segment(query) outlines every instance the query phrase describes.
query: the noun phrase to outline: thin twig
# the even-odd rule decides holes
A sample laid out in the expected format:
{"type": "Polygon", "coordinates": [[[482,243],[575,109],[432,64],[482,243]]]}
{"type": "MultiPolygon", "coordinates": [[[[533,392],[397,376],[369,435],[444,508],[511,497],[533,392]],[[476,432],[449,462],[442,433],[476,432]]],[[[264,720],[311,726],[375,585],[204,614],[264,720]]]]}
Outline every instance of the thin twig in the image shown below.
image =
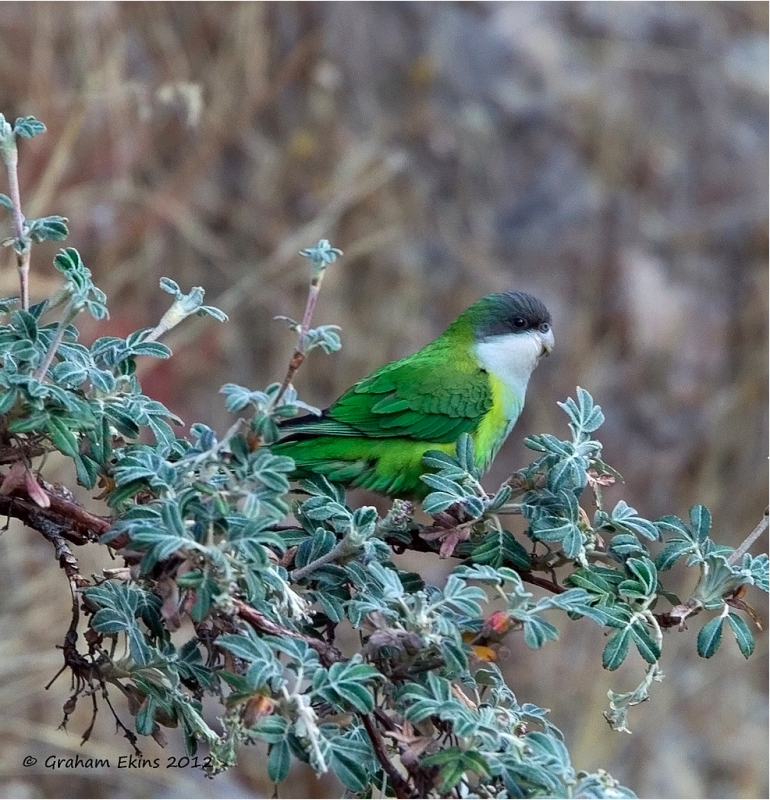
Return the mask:
{"type": "Polygon", "coordinates": [[[495,514],[500,515],[522,515],[522,504],[512,503],[503,506],[495,511],[495,514]]]}
{"type": "Polygon", "coordinates": [[[361,549],[352,543],[344,537],[333,549],[312,562],[307,564],[303,567],[295,569],[290,576],[292,581],[297,582],[302,580],[319,568],[325,565],[350,556],[361,549]]]}
{"type": "Polygon", "coordinates": [[[288,366],[287,371],[278,392],[273,398],[271,403],[271,407],[275,408],[279,403],[289,386],[294,376],[304,361],[307,354],[295,349],[288,366]]]}
{"type": "Polygon", "coordinates": [[[556,582],[546,578],[541,577],[529,571],[514,568],[524,582],[543,588],[555,594],[562,594],[568,590],[556,582]]]}
{"type": "MultiPolygon", "coordinates": [[[[101,680],[102,696],[110,710],[116,723],[116,727],[122,730],[124,737],[128,740],[132,747],[136,756],[141,758],[142,752],[138,746],[138,738],[136,734],[127,727],[121,720],[110,700],[106,684],[101,680]]],[[[81,745],[86,741],[84,737],[81,745]]]]}
{"type": "Polygon", "coordinates": [[[8,150],[8,156],[5,162],[8,174],[9,184],[9,194],[13,207],[12,212],[13,216],[14,230],[15,238],[21,240],[23,237],[24,216],[21,209],[20,190],[18,176],[18,152],[15,147],[8,150]]]}
{"type": "Polygon", "coordinates": [[[742,559],[744,555],[768,527],[770,508],[766,508],[762,518],[755,528],[741,544],[731,555],[728,559],[728,565],[735,565],[742,559]]]}
{"type": "Polygon", "coordinates": [[[313,273],[305,309],[302,321],[297,330],[297,340],[294,352],[290,360],[285,376],[277,393],[272,399],[270,405],[272,409],[277,407],[296,373],[306,358],[306,341],[324,274],[324,269],[313,273]]]}
{"type": "Polygon", "coordinates": [[[39,381],[43,381],[52,362],[62,342],[68,326],[77,315],[73,302],[70,301],[63,312],[55,333],[44,359],[33,375],[33,377],[39,381]]]}
{"type": "Polygon", "coordinates": [[[19,274],[22,308],[26,311],[29,307],[29,276],[30,246],[29,241],[25,242],[24,231],[24,216],[21,209],[20,193],[18,175],[18,152],[14,142],[13,147],[9,147],[5,152],[4,160],[7,170],[9,185],[9,195],[11,199],[14,229],[14,252],[16,253],[17,267],[19,274]],[[17,248],[18,244],[21,248],[21,253],[17,248]]]}

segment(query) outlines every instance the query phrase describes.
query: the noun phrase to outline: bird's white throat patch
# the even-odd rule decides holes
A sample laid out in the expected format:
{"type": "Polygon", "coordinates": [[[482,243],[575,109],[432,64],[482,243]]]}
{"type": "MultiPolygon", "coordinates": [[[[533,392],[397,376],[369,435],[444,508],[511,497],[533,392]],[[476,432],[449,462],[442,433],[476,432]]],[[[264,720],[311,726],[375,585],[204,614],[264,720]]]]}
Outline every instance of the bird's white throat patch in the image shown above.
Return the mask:
{"type": "Polygon", "coordinates": [[[534,330],[521,333],[511,333],[492,337],[476,344],[475,349],[479,362],[483,368],[503,382],[513,395],[512,404],[518,406],[517,414],[523,404],[528,382],[542,352],[543,343],[541,338],[534,330]]]}

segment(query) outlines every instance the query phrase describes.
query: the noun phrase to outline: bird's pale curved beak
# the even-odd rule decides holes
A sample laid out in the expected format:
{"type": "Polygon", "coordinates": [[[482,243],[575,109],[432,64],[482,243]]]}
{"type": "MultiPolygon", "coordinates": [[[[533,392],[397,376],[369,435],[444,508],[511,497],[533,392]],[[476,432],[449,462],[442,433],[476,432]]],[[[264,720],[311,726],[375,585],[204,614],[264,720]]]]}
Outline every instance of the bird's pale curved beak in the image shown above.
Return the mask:
{"type": "Polygon", "coordinates": [[[540,357],[547,356],[552,352],[555,342],[553,331],[549,329],[547,333],[540,335],[542,346],[540,357]]]}

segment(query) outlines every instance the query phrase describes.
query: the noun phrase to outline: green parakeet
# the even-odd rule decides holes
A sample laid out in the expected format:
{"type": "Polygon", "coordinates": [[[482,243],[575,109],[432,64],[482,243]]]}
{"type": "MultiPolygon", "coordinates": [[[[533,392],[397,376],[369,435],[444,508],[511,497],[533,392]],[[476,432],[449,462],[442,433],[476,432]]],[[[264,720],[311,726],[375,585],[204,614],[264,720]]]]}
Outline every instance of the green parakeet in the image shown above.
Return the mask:
{"type": "Polygon", "coordinates": [[[459,435],[467,432],[473,439],[476,463],[486,471],[521,413],[530,376],[542,356],[550,354],[554,344],[550,313],[541,301],[526,293],[513,291],[486,295],[460,314],[439,337],[408,357],[389,363],[356,383],[319,416],[307,415],[289,420],[281,424],[282,438],[270,448],[274,453],[289,456],[296,462],[296,479],[319,473],[336,483],[363,487],[384,495],[406,499],[421,499],[430,491],[419,476],[429,471],[421,461],[427,450],[439,450],[453,455],[459,435]]]}

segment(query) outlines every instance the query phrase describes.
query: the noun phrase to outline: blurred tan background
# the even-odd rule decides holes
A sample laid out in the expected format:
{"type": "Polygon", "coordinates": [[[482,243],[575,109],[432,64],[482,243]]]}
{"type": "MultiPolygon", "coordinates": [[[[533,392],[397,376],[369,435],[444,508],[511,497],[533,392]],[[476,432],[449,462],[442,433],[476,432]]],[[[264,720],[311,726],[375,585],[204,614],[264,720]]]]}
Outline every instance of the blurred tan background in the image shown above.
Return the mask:
{"type": "MultiPolygon", "coordinates": [[[[87,339],[155,324],[168,302],[156,283],[165,274],[187,289],[197,284],[232,317],[228,326],[198,319],[167,339],[177,354],[171,362],[144,365],[146,391],[185,418],[224,429],[229,420],[217,391],[227,380],[259,388],[282,377],[294,341],[275,314],[302,315],[307,271],[296,252],[323,237],[346,251],[325,282],[314,322],[341,324],[344,350],[329,357],[314,353],[295,381],[303,399],[322,406],[367,372],[428,342],[462,309],[486,292],[516,288],[537,293],[553,311],[557,350],[536,372],[526,410],[488,478],[490,488],[530,458],[520,442],[529,432],[567,433],[557,405],[579,384],[589,389],[608,415],[601,435],[607,459],[627,480],[609,499],[623,498],[647,517],[686,512],[697,501],[712,508],[717,540],[737,544],[755,526],[767,502],[768,7],[766,3],[5,3],[0,6],[0,110],[10,118],[32,113],[48,125],[47,135],[21,144],[22,195],[27,216],[60,213],[70,219],[71,238],[111,302],[109,324],[81,327],[87,339]]],[[[568,625],[563,641],[533,654],[518,639],[510,642],[509,674],[518,698],[551,707],[579,769],[604,768],[645,797],[767,797],[767,636],[759,633],[756,655],[746,665],[730,636],[709,663],[694,655],[698,619],[688,635],[667,634],[663,684],[631,716],[632,736],[612,733],[601,716],[608,689],[632,689],[644,669],[637,657],[611,676],[600,665],[601,632],[594,626],[568,625]]],[[[0,539],[0,797],[271,796],[262,750],[252,750],[239,769],[210,783],[193,770],[48,770],[45,757],[129,755],[104,707],[89,745],[78,747],[91,710],[80,707],[66,733],[56,729],[68,691],[66,678],[42,690],[61,664],[58,646],[69,622],[69,592],[49,547],[38,535],[12,527],[0,539]],[[41,759],[35,767],[20,766],[28,753],[41,759]]],[[[48,243],[33,250],[32,295],[42,299],[58,282],[51,261],[57,246],[48,243]]],[[[299,769],[280,796],[337,796],[340,785],[299,769]]],[[[84,574],[107,565],[100,549],[79,553],[84,574]]],[[[17,292],[15,271],[4,254],[0,294],[17,292]]],[[[768,621],[765,598],[753,591],[748,598],[768,621]]],[[[147,757],[167,757],[151,742],[143,746],[147,757]]]]}

